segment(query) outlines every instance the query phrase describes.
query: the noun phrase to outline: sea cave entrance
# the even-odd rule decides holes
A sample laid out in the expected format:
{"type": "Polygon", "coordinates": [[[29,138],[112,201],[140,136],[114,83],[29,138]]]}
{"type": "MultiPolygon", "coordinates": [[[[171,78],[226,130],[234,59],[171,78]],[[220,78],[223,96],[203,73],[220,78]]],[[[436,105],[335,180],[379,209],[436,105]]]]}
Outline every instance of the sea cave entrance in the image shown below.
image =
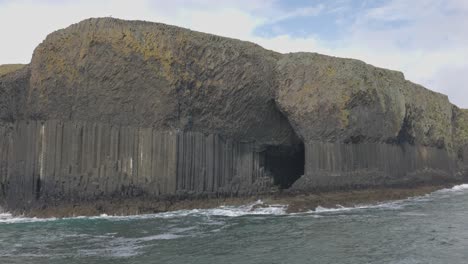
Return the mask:
{"type": "Polygon", "coordinates": [[[268,173],[270,173],[274,180],[274,184],[281,189],[287,189],[292,186],[292,184],[304,174],[305,159],[304,152],[304,144],[302,143],[292,146],[267,146],[263,153],[263,159],[264,163],[263,166],[268,173]]]}
{"type": "MultiPolygon", "coordinates": [[[[280,109],[274,100],[269,101],[270,113],[264,117],[266,126],[272,128],[268,130],[273,132],[275,135],[270,137],[275,139],[280,133],[283,137],[279,144],[268,144],[262,145],[260,164],[271,178],[273,178],[274,185],[281,189],[288,189],[304,174],[305,162],[305,150],[303,141],[291,124],[287,117],[280,109]]],[[[277,143],[279,141],[271,141],[277,143]]]]}

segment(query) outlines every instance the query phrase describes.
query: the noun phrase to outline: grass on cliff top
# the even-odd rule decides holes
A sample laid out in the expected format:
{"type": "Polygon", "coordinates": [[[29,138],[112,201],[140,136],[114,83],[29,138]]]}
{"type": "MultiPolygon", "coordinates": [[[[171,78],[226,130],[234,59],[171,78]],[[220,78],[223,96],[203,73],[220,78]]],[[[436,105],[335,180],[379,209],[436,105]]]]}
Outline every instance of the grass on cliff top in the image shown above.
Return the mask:
{"type": "Polygon", "coordinates": [[[6,64],[4,65],[0,65],[0,77],[1,77],[7,74],[21,69],[25,66],[27,65],[23,64],[6,64]]]}
{"type": "Polygon", "coordinates": [[[456,117],[455,128],[455,143],[459,145],[464,145],[468,143],[468,109],[459,109],[459,111],[456,117]]]}

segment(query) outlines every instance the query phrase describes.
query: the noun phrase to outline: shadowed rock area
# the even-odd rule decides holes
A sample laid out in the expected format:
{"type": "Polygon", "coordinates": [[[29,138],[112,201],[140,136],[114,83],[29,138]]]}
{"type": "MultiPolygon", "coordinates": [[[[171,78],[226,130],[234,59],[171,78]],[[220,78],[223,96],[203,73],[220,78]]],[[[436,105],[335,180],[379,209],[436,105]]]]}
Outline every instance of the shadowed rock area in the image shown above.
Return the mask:
{"type": "Polygon", "coordinates": [[[156,23],[101,18],[86,20],[50,34],[36,49],[29,65],[0,72],[0,196],[8,208],[24,209],[53,201],[79,201],[120,197],[198,197],[250,195],[285,189],[296,191],[331,190],[378,186],[398,186],[456,181],[466,178],[468,163],[468,112],[451,104],[447,97],[405,80],[402,73],[374,67],[358,60],[337,58],[313,53],[281,54],[266,50],[255,44],[156,23]]]}

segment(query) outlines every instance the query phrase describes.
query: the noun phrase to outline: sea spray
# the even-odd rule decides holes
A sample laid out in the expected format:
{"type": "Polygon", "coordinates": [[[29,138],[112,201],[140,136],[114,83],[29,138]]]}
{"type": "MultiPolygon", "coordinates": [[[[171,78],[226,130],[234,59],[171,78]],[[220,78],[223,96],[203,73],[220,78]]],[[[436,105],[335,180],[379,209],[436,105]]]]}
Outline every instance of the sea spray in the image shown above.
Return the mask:
{"type": "Polygon", "coordinates": [[[201,209],[181,210],[152,214],[130,215],[120,216],[122,215],[114,215],[102,214],[98,216],[79,216],[63,218],[32,218],[21,216],[15,217],[7,212],[0,212],[0,223],[10,224],[19,223],[42,222],[62,220],[64,221],[71,220],[81,220],[85,219],[96,220],[123,221],[141,220],[157,218],[162,219],[182,218],[191,216],[194,217],[202,216],[209,217],[231,217],[254,216],[265,216],[298,215],[317,214],[363,210],[379,209],[384,210],[398,210],[415,203],[431,201],[435,199],[440,199],[444,198],[446,194],[462,194],[468,190],[468,184],[462,184],[449,188],[443,189],[421,196],[412,197],[405,199],[372,204],[361,204],[349,207],[346,207],[338,204],[332,207],[317,206],[314,210],[298,213],[287,213],[288,204],[267,204],[261,200],[244,205],[236,206],[221,206],[210,209],[201,209]]]}

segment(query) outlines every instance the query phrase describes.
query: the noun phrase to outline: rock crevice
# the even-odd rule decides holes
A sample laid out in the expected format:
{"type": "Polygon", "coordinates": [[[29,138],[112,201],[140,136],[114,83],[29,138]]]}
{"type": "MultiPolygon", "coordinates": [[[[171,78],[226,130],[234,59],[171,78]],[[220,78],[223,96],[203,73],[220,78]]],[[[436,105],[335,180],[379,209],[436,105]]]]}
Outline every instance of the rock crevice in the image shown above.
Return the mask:
{"type": "Polygon", "coordinates": [[[332,57],[313,53],[281,54],[266,50],[255,44],[156,23],[101,18],[86,20],[51,34],[36,48],[30,65],[7,70],[0,78],[0,194],[11,208],[22,208],[39,201],[48,200],[98,199],[103,197],[229,195],[245,195],[287,188],[306,191],[311,190],[411,184],[456,180],[466,177],[468,165],[468,116],[466,111],[451,104],[447,97],[405,80],[402,73],[375,67],[357,60],[332,57]]]}

